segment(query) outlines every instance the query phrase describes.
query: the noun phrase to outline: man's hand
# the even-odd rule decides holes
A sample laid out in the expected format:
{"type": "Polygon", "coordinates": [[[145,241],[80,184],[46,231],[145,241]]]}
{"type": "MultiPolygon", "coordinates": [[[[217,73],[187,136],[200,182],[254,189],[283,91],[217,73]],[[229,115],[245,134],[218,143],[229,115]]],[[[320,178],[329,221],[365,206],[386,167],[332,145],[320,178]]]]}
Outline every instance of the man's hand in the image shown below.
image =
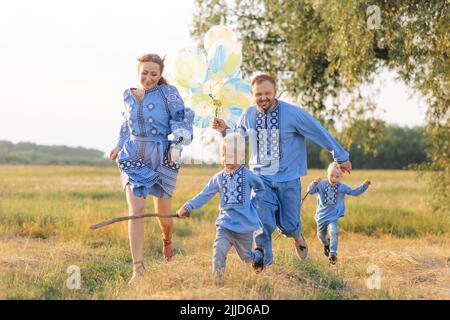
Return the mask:
{"type": "Polygon", "coordinates": [[[218,131],[224,135],[226,130],[226,125],[224,120],[222,119],[217,118],[213,118],[211,122],[211,128],[217,131],[218,131]]]}
{"type": "Polygon", "coordinates": [[[368,186],[372,185],[371,184],[371,181],[367,179],[362,183],[368,186]]]}
{"type": "Polygon", "coordinates": [[[339,165],[340,169],[344,172],[350,173],[352,169],[352,167],[351,163],[348,159],[347,161],[340,164],[339,165]]]}
{"type": "Polygon", "coordinates": [[[183,207],[181,207],[176,213],[178,216],[178,218],[189,218],[190,216],[190,212],[183,207]]]}

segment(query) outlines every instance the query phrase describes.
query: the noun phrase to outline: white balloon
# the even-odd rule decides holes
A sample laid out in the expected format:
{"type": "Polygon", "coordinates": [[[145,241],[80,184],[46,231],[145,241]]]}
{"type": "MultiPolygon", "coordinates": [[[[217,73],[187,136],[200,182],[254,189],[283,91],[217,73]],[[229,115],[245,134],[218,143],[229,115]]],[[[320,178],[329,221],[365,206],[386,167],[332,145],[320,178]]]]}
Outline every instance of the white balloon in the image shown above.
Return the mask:
{"type": "Polygon", "coordinates": [[[230,28],[225,26],[219,25],[210,28],[205,35],[204,40],[204,46],[205,50],[209,50],[209,49],[214,43],[218,41],[237,42],[237,37],[233,30],[230,28]]]}

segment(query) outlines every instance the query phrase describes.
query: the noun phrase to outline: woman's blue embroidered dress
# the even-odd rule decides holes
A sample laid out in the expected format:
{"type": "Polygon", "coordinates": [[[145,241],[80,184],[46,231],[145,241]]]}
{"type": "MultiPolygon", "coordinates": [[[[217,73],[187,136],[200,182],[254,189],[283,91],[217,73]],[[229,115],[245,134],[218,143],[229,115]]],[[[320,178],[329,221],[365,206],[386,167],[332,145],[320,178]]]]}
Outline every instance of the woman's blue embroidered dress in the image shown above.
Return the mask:
{"type": "Polygon", "coordinates": [[[191,143],[193,136],[192,122],[194,117],[193,111],[185,107],[183,101],[176,88],[170,85],[160,85],[146,91],[141,102],[133,94],[131,88],[124,91],[124,101],[125,109],[123,113],[124,121],[121,127],[117,146],[123,148],[117,159],[118,166],[121,172],[121,181],[124,189],[129,183],[135,196],[145,198],[149,195],[153,195],[159,198],[171,198],[176,184],[176,180],[180,164],[176,162],[169,161],[167,156],[171,144],[176,143],[186,145],[191,143]],[[172,141],[168,141],[168,137],[172,132],[174,137],[172,141]]]}

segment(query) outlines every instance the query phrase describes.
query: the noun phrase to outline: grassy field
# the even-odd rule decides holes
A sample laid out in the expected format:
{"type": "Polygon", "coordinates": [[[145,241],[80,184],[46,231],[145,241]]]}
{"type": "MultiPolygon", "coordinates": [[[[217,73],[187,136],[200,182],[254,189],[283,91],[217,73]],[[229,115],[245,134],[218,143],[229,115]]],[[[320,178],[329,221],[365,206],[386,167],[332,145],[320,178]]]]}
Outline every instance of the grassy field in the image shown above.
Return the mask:
{"type": "MultiPolygon", "coordinates": [[[[281,237],[274,241],[275,263],[258,276],[250,266],[240,262],[233,249],[229,257],[226,274],[221,280],[211,277],[211,261],[218,196],[201,210],[194,211],[192,219],[175,221],[174,236],[176,255],[171,262],[163,262],[161,252],[161,237],[156,219],[146,219],[145,253],[146,275],[143,282],[129,287],[126,283],[131,275],[131,257],[128,245],[127,223],[117,223],[92,232],[88,225],[113,217],[127,214],[126,202],[119,183],[119,176],[116,168],[28,166],[0,166],[0,299],[450,299],[450,275],[448,261],[450,254],[450,221],[448,212],[431,213],[427,203],[429,198],[424,181],[411,171],[355,171],[350,175],[346,175],[343,182],[355,186],[366,178],[371,179],[373,184],[363,196],[346,199],[347,216],[340,220],[339,259],[337,266],[330,266],[315,235],[315,197],[308,197],[302,208],[302,218],[304,233],[310,247],[310,258],[302,263],[296,258],[292,240],[281,237]],[[75,290],[67,289],[68,266],[79,266],[81,273],[81,288],[75,290]],[[372,265],[380,270],[381,285],[379,289],[371,289],[366,285],[372,265]]],[[[182,168],[173,202],[174,210],[199,191],[218,168],[182,168]]],[[[316,175],[324,177],[325,171],[312,170],[302,180],[304,193],[308,184],[316,175]]],[[[148,201],[148,213],[153,210],[152,201],[148,201]]]]}

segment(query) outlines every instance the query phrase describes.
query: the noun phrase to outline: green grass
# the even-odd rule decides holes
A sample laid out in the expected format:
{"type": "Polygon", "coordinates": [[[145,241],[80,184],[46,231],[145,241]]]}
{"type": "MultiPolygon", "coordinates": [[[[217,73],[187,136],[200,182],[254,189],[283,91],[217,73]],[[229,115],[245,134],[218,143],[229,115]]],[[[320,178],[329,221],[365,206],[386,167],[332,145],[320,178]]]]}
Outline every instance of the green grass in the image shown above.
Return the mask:
{"type": "MultiPolygon", "coordinates": [[[[123,193],[120,188],[117,171],[111,168],[57,167],[24,167],[13,168],[0,166],[0,172],[3,176],[4,182],[1,187],[0,224],[0,231],[5,234],[46,238],[57,235],[67,240],[80,240],[87,235],[78,228],[85,228],[83,222],[100,220],[119,215],[126,215],[127,209],[123,193]],[[30,181],[25,184],[22,180],[30,181]]],[[[427,235],[444,235],[449,233],[449,223],[448,214],[443,212],[431,213],[427,205],[428,195],[423,193],[425,186],[424,182],[416,180],[415,172],[404,171],[363,171],[355,171],[352,175],[344,177],[344,182],[354,187],[366,177],[372,179],[373,185],[366,193],[359,197],[347,197],[347,212],[345,218],[340,220],[340,228],[348,232],[363,233],[372,236],[388,234],[400,237],[419,237],[427,235]]],[[[183,170],[178,184],[183,186],[177,189],[173,204],[174,210],[201,190],[208,177],[218,170],[213,168],[203,169],[187,169],[183,170]],[[198,183],[191,184],[183,180],[183,176],[197,177],[198,183]]],[[[315,196],[308,196],[302,208],[302,219],[305,234],[309,235],[315,232],[314,210],[315,212],[315,196]]],[[[218,197],[194,213],[194,219],[201,221],[214,219],[217,213],[218,197]]],[[[314,170],[309,177],[303,178],[303,192],[313,176],[325,173],[314,170]]],[[[181,228],[175,231],[180,235],[190,235],[190,230],[181,228]]],[[[152,207],[151,199],[148,203],[149,212],[152,207]]]]}

